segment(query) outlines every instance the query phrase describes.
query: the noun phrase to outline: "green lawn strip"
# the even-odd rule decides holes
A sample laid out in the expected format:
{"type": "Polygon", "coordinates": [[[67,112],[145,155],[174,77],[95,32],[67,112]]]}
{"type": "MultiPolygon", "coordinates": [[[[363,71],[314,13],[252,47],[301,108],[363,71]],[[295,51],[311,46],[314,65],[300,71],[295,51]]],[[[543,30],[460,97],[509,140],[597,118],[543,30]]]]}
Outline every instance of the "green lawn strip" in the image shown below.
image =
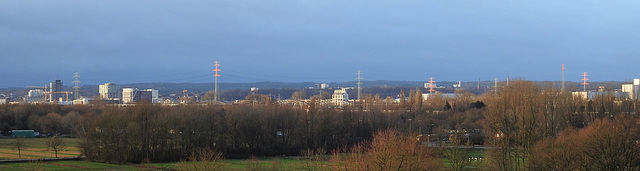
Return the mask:
{"type": "Polygon", "coordinates": [[[0,170],[76,170],[73,168],[67,167],[65,166],[51,165],[40,162],[29,162],[25,163],[16,163],[0,164],[0,170]]]}
{"type": "Polygon", "coordinates": [[[138,170],[136,166],[134,165],[123,165],[113,164],[103,163],[93,162],[74,160],[69,160],[65,161],[55,161],[50,163],[56,163],[66,165],[88,168],[100,170],[108,169],[109,170],[115,169],[116,170],[138,170]]]}
{"type": "Polygon", "coordinates": [[[177,169],[181,168],[180,165],[181,162],[172,162],[170,163],[156,163],[140,164],[137,166],[147,167],[160,168],[173,169],[177,169]]]}
{"type": "MultiPolygon", "coordinates": [[[[24,138],[25,146],[27,148],[46,148],[49,140],[48,138],[24,138]]],[[[79,139],[77,138],[62,138],[63,141],[67,147],[77,147],[79,143],[79,139]]],[[[1,139],[0,142],[0,146],[5,146],[9,147],[17,139],[11,138],[7,138],[5,139],[1,139]]]]}
{"type": "MultiPolygon", "coordinates": [[[[22,157],[24,160],[25,156],[26,156],[34,158],[55,158],[55,153],[47,151],[22,151],[22,157]],[[27,154],[24,152],[31,152],[36,154],[27,154]]],[[[15,158],[6,158],[9,159],[18,159],[19,155],[18,151],[14,151],[16,152],[2,152],[2,154],[6,154],[15,155],[15,158]]],[[[75,157],[79,155],[77,154],[72,154],[62,153],[58,153],[59,158],[60,157],[64,157],[60,155],[67,155],[75,157]]]]}
{"type": "MultiPolygon", "coordinates": [[[[55,155],[55,152],[53,150],[39,149],[23,149],[25,150],[20,150],[24,152],[28,152],[45,153],[50,153],[55,155]]],[[[58,154],[63,154],[74,155],[78,155],[75,153],[71,153],[68,151],[64,151],[65,150],[61,151],[58,151],[58,154]]],[[[16,151],[17,153],[17,150],[13,150],[16,151]]]]}
{"type": "Polygon", "coordinates": [[[32,159],[39,158],[49,158],[47,157],[43,157],[39,155],[25,154],[24,153],[20,155],[18,154],[18,152],[14,152],[16,153],[2,153],[5,154],[9,154],[14,155],[17,157],[15,158],[9,158],[9,160],[14,159],[19,159],[20,156],[21,156],[22,159],[30,159],[34,158],[32,159]]]}
{"type": "Polygon", "coordinates": [[[249,159],[229,159],[225,160],[226,164],[222,167],[226,170],[243,170],[256,169],[269,170],[274,167],[273,164],[275,163],[277,164],[276,168],[279,170],[329,170],[329,165],[328,161],[309,161],[291,157],[289,158],[277,158],[271,157],[269,158],[260,158],[253,161],[249,159]],[[260,165],[254,165],[256,161],[260,165]],[[260,168],[254,168],[258,166],[260,168]]]}
{"type": "Polygon", "coordinates": [[[88,170],[86,169],[95,170],[141,170],[134,165],[122,165],[102,163],[83,161],[74,161],[66,160],[64,161],[35,162],[17,163],[10,163],[0,164],[0,170],[36,170],[36,168],[40,168],[43,170],[88,170]]]}

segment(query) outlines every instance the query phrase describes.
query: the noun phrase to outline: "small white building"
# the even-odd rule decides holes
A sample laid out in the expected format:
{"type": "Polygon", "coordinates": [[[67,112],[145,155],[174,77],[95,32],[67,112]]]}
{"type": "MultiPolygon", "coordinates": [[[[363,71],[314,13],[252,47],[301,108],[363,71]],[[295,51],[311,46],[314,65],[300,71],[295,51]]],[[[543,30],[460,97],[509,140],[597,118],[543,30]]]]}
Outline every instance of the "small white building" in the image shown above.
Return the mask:
{"type": "Polygon", "coordinates": [[[90,103],[88,102],[94,100],[91,98],[80,98],[82,99],[77,99],[73,100],[73,104],[76,105],[86,105],[90,103]]]}
{"type": "Polygon", "coordinates": [[[325,89],[329,88],[329,84],[325,83],[321,83],[323,84],[320,84],[320,89],[325,89]]]}

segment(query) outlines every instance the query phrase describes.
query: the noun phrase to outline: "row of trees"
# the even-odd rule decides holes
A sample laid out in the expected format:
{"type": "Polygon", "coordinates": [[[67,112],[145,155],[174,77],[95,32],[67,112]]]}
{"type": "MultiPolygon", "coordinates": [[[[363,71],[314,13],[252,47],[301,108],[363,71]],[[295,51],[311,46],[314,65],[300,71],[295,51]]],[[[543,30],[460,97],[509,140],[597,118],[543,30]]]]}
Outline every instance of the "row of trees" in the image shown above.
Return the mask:
{"type": "Polygon", "coordinates": [[[218,106],[189,106],[167,107],[155,106],[148,104],[140,104],[134,107],[120,108],[107,108],[100,114],[83,115],[78,128],[82,138],[81,147],[85,155],[91,160],[117,163],[150,161],[154,162],[177,161],[184,158],[200,149],[211,149],[222,152],[228,157],[247,157],[251,155],[298,155],[302,149],[334,149],[362,142],[370,138],[374,130],[390,128],[394,125],[392,117],[380,112],[354,112],[350,110],[316,109],[311,105],[308,110],[292,108],[273,104],[218,106]]]}

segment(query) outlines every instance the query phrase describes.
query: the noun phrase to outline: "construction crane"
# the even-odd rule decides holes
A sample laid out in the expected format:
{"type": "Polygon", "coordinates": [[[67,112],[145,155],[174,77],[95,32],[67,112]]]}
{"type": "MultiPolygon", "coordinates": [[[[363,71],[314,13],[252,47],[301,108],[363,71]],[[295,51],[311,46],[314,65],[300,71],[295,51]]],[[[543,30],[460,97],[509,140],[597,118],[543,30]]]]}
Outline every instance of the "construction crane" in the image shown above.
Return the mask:
{"type": "Polygon", "coordinates": [[[73,94],[73,92],[63,91],[57,91],[55,92],[50,92],[48,93],[55,94],[64,94],[62,93],[66,94],[66,100],[64,101],[68,101],[69,99],[69,94],[73,94]]]}
{"type": "Polygon", "coordinates": [[[48,99],[49,94],[66,94],[66,101],[70,100],[69,99],[69,94],[73,94],[73,92],[62,91],[58,91],[50,92],[49,93],[47,85],[43,86],[45,87],[35,86],[27,86],[25,87],[34,88],[43,89],[44,91],[44,101],[47,102],[51,102],[52,99],[48,99]]]}

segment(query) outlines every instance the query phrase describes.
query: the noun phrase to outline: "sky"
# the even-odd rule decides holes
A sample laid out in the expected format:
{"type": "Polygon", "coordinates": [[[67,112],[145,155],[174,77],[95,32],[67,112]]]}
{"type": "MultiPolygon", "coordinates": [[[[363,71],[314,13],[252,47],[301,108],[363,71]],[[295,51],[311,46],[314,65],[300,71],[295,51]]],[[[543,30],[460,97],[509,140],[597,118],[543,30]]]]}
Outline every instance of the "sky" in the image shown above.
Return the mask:
{"type": "Polygon", "coordinates": [[[214,61],[220,61],[220,82],[342,82],[355,81],[359,70],[364,81],[384,80],[427,81],[430,76],[436,81],[468,81],[516,78],[531,80],[561,80],[561,65],[565,64],[566,81],[580,81],[583,72],[587,72],[591,81],[628,81],[640,75],[640,1],[543,0],[535,1],[417,0],[384,1],[374,0],[275,0],[193,1],[121,0],[99,1],[75,0],[38,1],[24,0],[0,0],[0,87],[41,86],[58,78],[70,87],[75,72],[79,73],[81,85],[95,85],[108,82],[125,84],[149,82],[196,83],[213,82],[214,61]]]}

